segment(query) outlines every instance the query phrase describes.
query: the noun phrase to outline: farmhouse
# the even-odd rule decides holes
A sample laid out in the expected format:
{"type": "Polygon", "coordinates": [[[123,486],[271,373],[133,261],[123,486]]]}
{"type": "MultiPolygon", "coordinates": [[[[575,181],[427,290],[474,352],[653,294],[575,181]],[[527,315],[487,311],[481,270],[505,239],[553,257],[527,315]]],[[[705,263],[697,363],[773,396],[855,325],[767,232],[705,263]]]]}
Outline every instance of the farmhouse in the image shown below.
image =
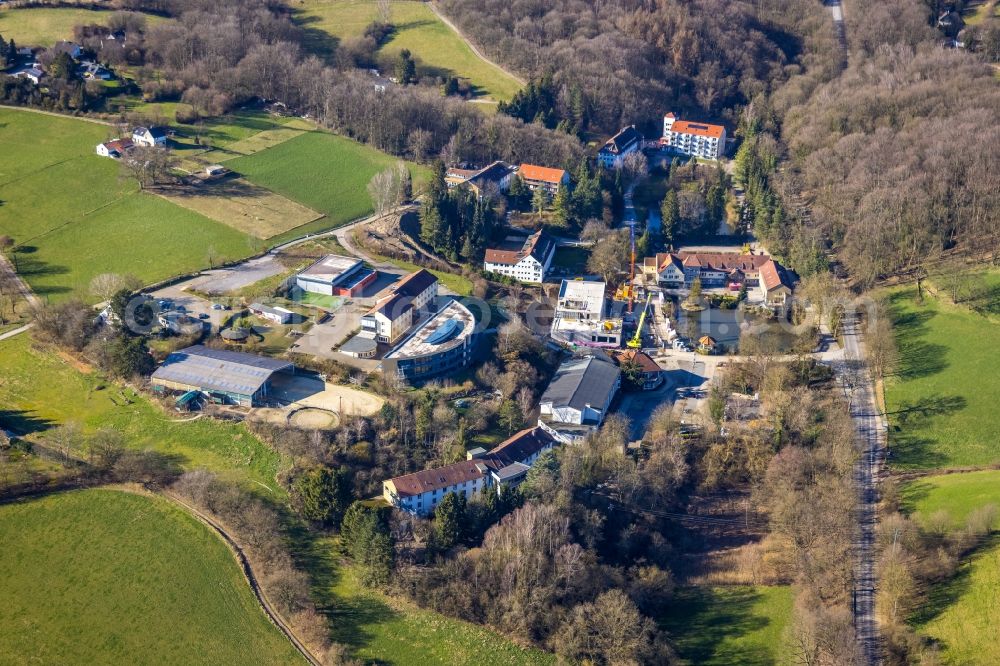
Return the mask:
{"type": "Polygon", "coordinates": [[[123,138],[96,145],[96,153],[101,156],[116,159],[120,159],[129,151],[133,148],[133,142],[128,138],[123,138]]]}
{"type": "Polygon", "coordinates": [[[540,230],[526,238],[519,249],[486,249],[484,263],[484,271],[496,273],[524,282],[540,284],[544,279],[555,253],[556,244],[540,230]]]}
{"type": "Polygon", "coordinates": [[[634,369],[637,373],[636,379],[640,388],[644,390],[652,390],[660,386],[665,378],[665,373],[655,360],[645,353],[636,349],[630,349],[611,352],[621,369],[634,369]]]}
{"type": "Polygon", "coordinates": [[[281,307],[272,307],[258,303],[254,303],[247,307],[253,314],[266,320],[279,324],[286,324],[290,322],[294,314],[293,312],[281,307]]]}
{"type": "Polygon", "coordinates": [[[199,391],[223,402],[250,407],[264,404],[270,391],[272,376],[279,372],[294,373],[294,365],[289,361],[274,359],[236,351],[210,349],[200,344],[170,354],[163,363],[151,376],[151,383],[156,392],[175,391],[182,392],[199,391]]]}
{"type": "Polygon", "coordinates": [[[540,402],[540,416],[539,425],[547,429],[553,436],[567,443],[581,439],[601,425],[606,417],[612,401],[620,387],[621,372],[615,364],[596,355],[582,358],[573,358],[561,364],[542,396],[540,402]]]}
{"type": "Polygon", "coordinates": [[[598,153],[598,161],[606,168],[620,168],[627,155],[638,151],[642,148],[643,137],[633,124],[622,129],[614,136],[608,140],[598,153]]]}
{"type": "Polygon", "coordinates": [[[134,144],[147,147],[165,146],[167,142],[167,134],[165,129],[156,127],[138,127],[133,130],[132,139],[134,144]]]}
{"type": "Polygon", "coordinates": [[[393,344],[413,326],[415,312],[432,305],[437,296],[438,288],[437,278],[426,270],[422,269],[404,278],[394,289],[393,293],[377,302],[361,319],[361,336],[372,337],[379,342],[393,344]]]}
{"type": "Polygon", "coordinates": [[[568,186],[570,182],[569,174],[563,169],[545,167],[528,164],[521,164],[518,170],[518,175],[530,190],[534,190],[541,188],[554,195],[560,186],[568,186]]]}
{"type": "Polygon", "coordinates": [[[593,281],[571,280],[563,280],[560,287],[551,330],[551,337],[566,344],[593,347],[619,347],[621,343],[622,327],[622,319],[606,316],[606,300],[605,295],[606,283],[593,281]]]}
{"type": "Polygon", "coordinates": [[[520,431],[490,451],[470,451],[468,460],[449,465],[393,478],[383,482],[383,496],[386,501],[399,509],[418,516],[429,516],[444,497],[450,493],[461,494],[468,500],[493,487],[499,493],[503,485],[514,485],[522,480],[538,456],[554,447],[558,442],[542,428],[535,427],[520,431]]]}
{"type": "Polygon", "coordinates": [[[760,286],[766,304],[773,307],[783,306],[794,288],[794,276],[777,262],[770,260],[761,266],[760,273],[760,286]]]}
{"type": "Polygon", "coordinates": [[[330,254],[320,259],[296,276],[296,285],[304,291],[318,294],[351,297],[361,294],[366,286],[372,283],[378,277],[375,271],[365,268],[362,261],[353,257],[330,254]]]}
{"type": "Polygon", "coordinates": [[[468,366],[475,352],[476,324],[474,314],[458,300],[452,299],[433,316],[422,323],[396,348],[383,358],[382,370],[386,377],[393,377],[404,382],[410,382],[455,371],[468,366]]]}
{"type": "Polygon", "coordinates": [[[668,113],[664,116],[663,127],[663,135],[661,139],[661,146],[679,154],[711,160],[717,160],[724,156],[726,137],[726,131],[724,126],[680,120],[672,113],[668,113]]]}

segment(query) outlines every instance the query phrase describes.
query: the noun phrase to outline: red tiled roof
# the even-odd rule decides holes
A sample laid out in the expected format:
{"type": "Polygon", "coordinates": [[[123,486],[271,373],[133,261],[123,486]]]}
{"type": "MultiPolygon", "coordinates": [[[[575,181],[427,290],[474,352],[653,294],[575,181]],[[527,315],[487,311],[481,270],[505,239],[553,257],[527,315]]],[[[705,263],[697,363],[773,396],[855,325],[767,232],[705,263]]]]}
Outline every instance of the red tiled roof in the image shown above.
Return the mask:
{"type": "Polygon", "coordinates": [[[769,260],[760,267],[760,278],[766,290],[770,291],[780,286],[784,286],[791,289],[791,284],[783,268],[773,260],[769,260]]]}
{"type": "Polygon", "coordinates": [[[648,373],[658,372],[663,369],[650,356],[639,350],[621,350],[612,353],[620,365],[627,362],[633,362],[637,364],[643,372],[648,373]]]}
{"type": "Polygon", "coordinates": [[[433,469],[413,473],[390,479],[398,496],[411,496],[482,478],[492,470],[498,470],[515,463],[524,461],[553,443],[552,437],[538,426],[520,431],[500,444],[483,457],[459,462],[433,469]]]}
{"type": "Polygon", "coordinates": [[[724,130],[723,126],[689,121],[675,120],[670,130],[679,133],[721,139],[724,130]]]}
{"type": "Polygon", "coordinates": [[[527,180],[545,182],[558,185],[566,176],[566,171],[562,169],[546,167],[528,164],[522,164],[519,169],[519,173],[521,177],[527,180]]]}

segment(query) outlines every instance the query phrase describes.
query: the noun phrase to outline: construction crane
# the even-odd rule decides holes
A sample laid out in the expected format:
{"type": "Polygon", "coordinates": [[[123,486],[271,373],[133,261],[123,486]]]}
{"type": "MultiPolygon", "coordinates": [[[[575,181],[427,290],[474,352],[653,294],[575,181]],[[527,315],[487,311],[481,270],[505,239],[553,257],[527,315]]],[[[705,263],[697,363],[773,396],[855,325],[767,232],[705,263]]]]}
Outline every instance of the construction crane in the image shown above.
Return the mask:
{"type": "Polygon", "coordinates": [[[635,247],[635,223],[629,224],[630,232],[630,268],[628,281],[620,286],[616,292],[615,299],[622,301],[628,301],[627,313],[632,314],[635,295],[635,247]]]}
{"type": "Polygon", "coordinates": [[[650,305],[652,297],[651,293],[647,295],[647,299],[642,311],[635,334],[627,343],[627,347],[634,349],[642,348],[642,332],[644,321],[650,305]]]}

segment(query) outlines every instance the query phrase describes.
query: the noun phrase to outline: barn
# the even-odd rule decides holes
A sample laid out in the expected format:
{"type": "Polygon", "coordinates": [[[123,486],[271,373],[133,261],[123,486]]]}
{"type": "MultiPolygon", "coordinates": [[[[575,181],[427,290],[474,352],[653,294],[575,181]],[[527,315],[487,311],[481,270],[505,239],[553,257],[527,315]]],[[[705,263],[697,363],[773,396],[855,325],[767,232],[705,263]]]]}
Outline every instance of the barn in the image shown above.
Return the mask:
{"type": "Polygon", "coordinates": [[[213,400],[249,407],[265,404],[269,394],[273,375],[279,372],[294,373],[294,364],[288,361],[235,351],[211,349],[202,345],[195,345],[170,354],[150,378],[153,389],[158,392],[174,391],[178,392],[199,391],[209,395],[213,400]]]}

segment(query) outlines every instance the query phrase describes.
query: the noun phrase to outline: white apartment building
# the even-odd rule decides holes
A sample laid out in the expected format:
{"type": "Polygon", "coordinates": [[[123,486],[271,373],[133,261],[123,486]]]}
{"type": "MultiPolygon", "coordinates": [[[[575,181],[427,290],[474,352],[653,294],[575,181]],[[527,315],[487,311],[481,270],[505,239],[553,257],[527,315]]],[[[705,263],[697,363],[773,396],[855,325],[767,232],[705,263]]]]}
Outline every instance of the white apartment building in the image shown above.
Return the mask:
{"type": "Polygon", "coordinates": [[[717,160],[724,156],[726,137],[725,126],[679,120],[673,113],[667,113],[664,117],[661,144],[674,152],[684,155],[710,160],[717,160]]]}
{"type": "Polygon", "coordinates": [[[522,282],[538,284],[542,283],[554,257],[556,244],[540,230],[525,239],[520,249],[486,249],[484,261],[484,271],[496,273],[516,279],[522,282]]]}

